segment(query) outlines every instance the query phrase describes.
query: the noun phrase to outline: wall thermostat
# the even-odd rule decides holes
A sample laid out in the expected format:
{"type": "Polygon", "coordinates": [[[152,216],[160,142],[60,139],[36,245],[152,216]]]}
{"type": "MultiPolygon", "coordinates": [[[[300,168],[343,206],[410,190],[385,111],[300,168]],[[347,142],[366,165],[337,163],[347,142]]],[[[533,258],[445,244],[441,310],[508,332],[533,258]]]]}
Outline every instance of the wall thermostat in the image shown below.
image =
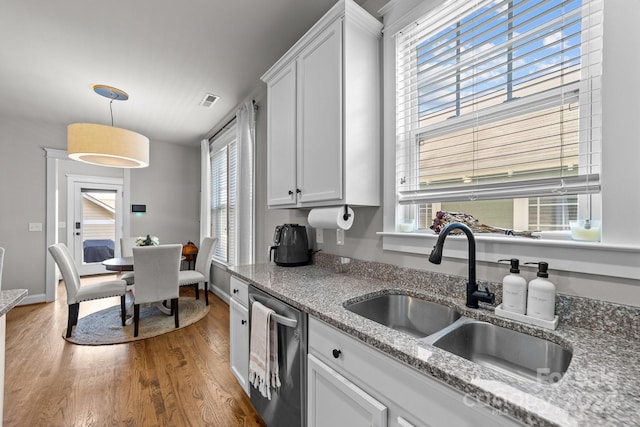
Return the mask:
{"type": "Polygon", "coordinates": [[[131,212],[136,213],[142,212],[146,212],[146,205],[142,204],[132,204],[131,207],[131,212]]]}

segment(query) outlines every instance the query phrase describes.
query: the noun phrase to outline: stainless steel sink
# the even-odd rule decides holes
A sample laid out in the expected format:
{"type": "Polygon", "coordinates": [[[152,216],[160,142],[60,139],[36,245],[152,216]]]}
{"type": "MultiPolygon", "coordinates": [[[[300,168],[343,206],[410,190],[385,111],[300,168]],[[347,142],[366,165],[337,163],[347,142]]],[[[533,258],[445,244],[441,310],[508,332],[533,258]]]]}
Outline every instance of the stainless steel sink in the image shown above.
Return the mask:
{"type": "Polygon", "coordinates": [[[456,321],[461,315],[454,309],[416,297],[398,294],[386,294],[350,304],[345,304],[346,309],[376,322],[419,338],[428,336],[446,327],[456,321]]]}
{"type": "Polygon", "coordinates": [[[560,380],[568,368],[572,357],[572,353],[558,344],[549,341],[484,322],[463,318],[459,323],[451,327],[449,331],[443,331],[433,342],[434,346],[474,362],[514,376],[544,383],[554,383],[560,380]]]}

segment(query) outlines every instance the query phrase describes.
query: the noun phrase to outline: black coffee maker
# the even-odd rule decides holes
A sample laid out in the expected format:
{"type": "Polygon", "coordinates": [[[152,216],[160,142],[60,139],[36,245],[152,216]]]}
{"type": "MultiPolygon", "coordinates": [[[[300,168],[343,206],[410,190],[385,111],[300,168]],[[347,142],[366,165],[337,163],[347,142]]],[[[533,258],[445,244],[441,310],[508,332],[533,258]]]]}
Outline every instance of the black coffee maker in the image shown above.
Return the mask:
{"type": "Polygon", "coordinates": [[[310,261],[310,251],[308,245],[308,240],[305,226],[294,224],[285,224],[276,226],[273,241],[274,245],[270,247],[269,261],[273,252],[273,259],[276,265],[283,266],[299,266],[308,264],[310,261]]]}

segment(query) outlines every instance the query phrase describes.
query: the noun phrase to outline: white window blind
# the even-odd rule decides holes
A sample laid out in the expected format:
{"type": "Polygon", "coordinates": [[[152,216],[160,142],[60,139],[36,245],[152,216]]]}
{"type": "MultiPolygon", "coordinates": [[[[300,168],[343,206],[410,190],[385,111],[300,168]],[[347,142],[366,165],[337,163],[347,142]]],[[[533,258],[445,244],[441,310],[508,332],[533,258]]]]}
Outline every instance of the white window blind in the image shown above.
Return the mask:
{"type": "Polygon", "coordinates": [[[495,0],[475,1],[449,1],[396,35],[397,93],[397,177],[398,203],[405,204],[488,199],[523,198],[598,193],[600,189],[601,105],[600,100],[602,1],[576,0],[560,1],[495,0]]]}
{"type": "Polygon", "coordinates": [[[211,204],[211,226],[212,236],[219,238],[214,253],[214,258],[225,263],[234,259],[236,246],[235,237],[235,207],[237,155],[236,145],[234,141],[213,152],[211,158],[211,189],[212,193],[211,204]]]}

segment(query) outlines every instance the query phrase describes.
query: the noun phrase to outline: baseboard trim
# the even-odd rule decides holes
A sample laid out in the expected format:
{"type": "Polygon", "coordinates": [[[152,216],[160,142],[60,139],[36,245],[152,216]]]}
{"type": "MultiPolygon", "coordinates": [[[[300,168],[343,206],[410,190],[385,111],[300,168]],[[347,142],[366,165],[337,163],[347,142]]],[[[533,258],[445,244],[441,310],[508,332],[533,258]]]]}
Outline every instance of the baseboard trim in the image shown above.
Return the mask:
{"type": "Polygon", "coordinates": [[[17,304],[18,306],[25,305],[41,303],[47,302],[46,299],[46,294],[42,293],[40,294],[28,295],[17,304]]]}
{"type": "Polygon", "coordinates": [[[221,288],[215,286],[211,286],[210,289],[212,292],[225,302],[225,303],[230,304],[230,295],[222,290],[221,288]]]}

